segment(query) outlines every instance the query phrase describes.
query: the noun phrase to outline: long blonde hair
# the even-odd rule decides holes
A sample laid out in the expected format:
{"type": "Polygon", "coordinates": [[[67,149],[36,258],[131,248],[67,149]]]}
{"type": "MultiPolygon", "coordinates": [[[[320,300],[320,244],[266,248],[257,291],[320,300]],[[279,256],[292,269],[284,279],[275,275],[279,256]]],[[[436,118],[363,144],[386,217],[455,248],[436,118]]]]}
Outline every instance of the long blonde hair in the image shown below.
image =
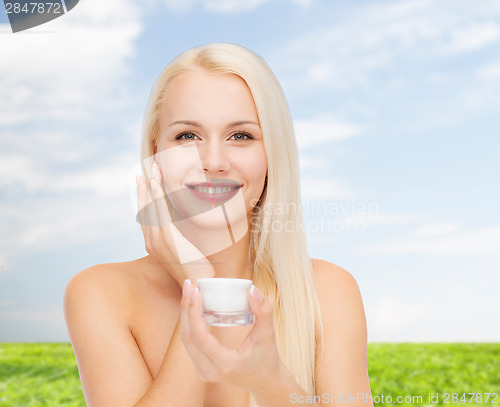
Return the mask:
{"type": "MultiPolygon", "coordinates": [[[[267,182],[262,195],[253,210],[249,255],[254,267],[254,282],[274,308],[274,323],[279,353],[284,363],[304,390],[315,395],[315,374],[316,334],[322,331],[320,311],[314,286],[312,265],[308,252],[301,210],[298,152],[288,105],[280,85],[268,65],[257,55],[244,47],[227,43],[206,44],[186,51],[173,60],[159,76],[152,90],[144,120],[142,144],[142,162],[155,153],[155,145],[160,134],[159,119],[166,88],[169,82],[179,74],[201,68],[213,73],[234,74],[243,79],[252,93],[261,127],[268,164],[267,182]]],[[[250,406],[258,405],[250,396],[250,406]]]]}

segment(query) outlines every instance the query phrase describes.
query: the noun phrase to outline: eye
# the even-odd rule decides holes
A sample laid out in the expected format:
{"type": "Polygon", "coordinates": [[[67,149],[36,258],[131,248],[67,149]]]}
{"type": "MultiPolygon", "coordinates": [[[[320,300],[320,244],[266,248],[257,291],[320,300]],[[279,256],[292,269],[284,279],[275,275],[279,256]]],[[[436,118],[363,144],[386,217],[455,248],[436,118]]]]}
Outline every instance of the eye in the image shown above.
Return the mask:
{"type": "Polygon", "coordinates": [[[231,137],[232,139],[238,141],[244,141],[249,139],[253,139],[253,138],[250,134],[243,132],[238,132],[231,135],[231,137]]]}
{"type": "Polygon", "coordinates": [[[190,141],[194,141],[199,138],[197,135],[191,132],[183,132],[175,137],[176,140],[183,140],[190,141]]]}

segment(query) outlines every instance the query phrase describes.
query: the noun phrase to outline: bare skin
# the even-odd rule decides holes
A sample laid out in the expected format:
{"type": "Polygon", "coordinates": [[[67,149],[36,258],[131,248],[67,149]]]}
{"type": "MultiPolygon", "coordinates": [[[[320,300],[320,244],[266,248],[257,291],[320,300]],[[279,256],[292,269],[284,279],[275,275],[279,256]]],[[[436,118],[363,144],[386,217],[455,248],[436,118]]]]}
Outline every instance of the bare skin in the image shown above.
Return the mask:
{"type": "MultiPolygon", "coordinates": [[[[157,376],[172,338],[180,313],[181,289],[175,280],[150,256],[129,262],[101,265],[85,270],[74,277],[68,286],[65,301],[65,312],[68,317],[68,326],[79,366],[82,384],[89,406],[133,406],[149,388],[157,376]],[[77,318],[85,318],[84,312],[93,313],[92,303],[101,309],[113,309],[109,319],[102,315],[90,317],[95,323],[95,330],[89,333],[87,321],[80,325],[77,318]],[[104,337],[119,338],[120,342],[108,347],[102,343],[104,337]],[[93,347],[95,355],[88,356],[93,347]],[[106,332],[100,330],[101,323],[106,332]]],[[[366,326],[361,298],[355,282],[351,275],[339,267],[320,260],[313,260],[315,283],[324,318],[325,352],[317,361],[317,385],[321,392],[355,394],[362,392],[370,393],[366,365],[366,326]]],[[[235,386],[204,382],[198,378],[197,396],[201,403],[191,405],[226,407],[244,407],[248,405],[248,391],[235,386]]],[[[224,344],[237,348],[244,340],[249,331],[249,327],[233,328],[212,328],[212,333],[224,344]]],[[[178,378],[184,375],[196,379],[196,371],[191,363],[175,367],[178,378]]],[[[194,387],[190,385],[185,393],[194,396],[194,387]]]]}
{"type": "MultiPolygon", "coordinates": [[[[297,404],[290,401],[290,394],[306,395],[279,357],[272,318],[273,306],[255,290],[248,303],[256,321],[251,327],[223,328],[207,327],[201,316],[201,296],[186,281],[208,276],[246,278],[252,279],[253,270],[249,260],[249,231],[233,244],[213,252],[214,246],[197,247],[194,242],[223,242],[226,222],[207,212],[195,217],[188,206],[194,198],[190,189],[186,189],[187,195],[171,202],[188,223],[179,224],[179,230],[171,228],[170,222],[141,222],[148,256],[131,262],[95,266],[76,275],[67,286],[64,305],[66,319],[87,403],[90,407],[152,407],[168,405],[172,407],[244,407],[248,405],[248,393],[252,393],[261,407],[280,407],[297,404]],[[184,248],[202,253],[201,259],[195,263],[179,261],[174,234],[183,237],[184,248]]],[[[156,215],[165,221],[167,210],[160,186],[164,185],[171,192],[205,179],[234,180],[239,184],[243,205],[228,215],[237,224],[247,222],[252,206],[262,193],[267,169],[267,160],[257,113],[251,94],[244,81],[233,75],[215,75],[199,70],[180,75],[169,86],[161,121],[161,134],[158,144],[158,164],[150,185],[155,204],[151,212],[145,212],[146,217],[156,215]],[[168,167],[179,154],[183,159],[168,167]],[[191,152],[200,158],[190,162],[191,152]]],[[[366,362],[366,322],[360,293],[354,278],[342,268],[321,260],[313,260],[314,281],[321,308],[324,328],[324,342],[317,351],[316,370],[317,392],[346,396],[361,393],[370,394],[366,362]]],[[[139,208],[147,207],[149,194],[145,179],[138,179],[139,208]]],[[[328,405],[308,402],[308,406],[328,405]]],[[[357,405],[373,405],[357,401],[357,405]]]]}
{"type": "MultiPolygon", "coordinates": [[[[144,378],[142,382],[148,384],[157,377],[161,365],[180,314],[180,302],[182,294],[178,283],[150,256],[130,262],[110,264],[93,267],[77,275],[68,286],[67,296],[73,294],[71,301],[82,301],[81,305],[88,304],[88,300],[74,291],[80,292],[90,290],[109,296],[105,293],[114,292],[110,299],[100,298],[113,307],[117,307],[116,311],[120,316],[115,326],[108,328],[124,333],[123,341],[127,343],[127,352],[136,353],[138,364],[142,364],[144,378]]],[[[209,383],[205,387],[204,398],[214,406],[243,406],[242,401],[248,397],[248,392],[209,383]]],[[[213,332],[224,343],[235,347],[239,346],[248,333],[249,328],[245,327],[228,330],[213,327],[213,332]]],[[[89,394],[93,393],[90,388],[95,385],[91,378],[88,382],[84,381],[93,372],[94,366],[89,367],[88,376],[85,373],[86,365],[83,361],[80,365],[83,389],[89,388],[89,394]]],[[[78,357],[79,346],[86,347],[90,344],[71,338],[78,357]]],[[[79,327],[70,325],[70,332],[74,331],[74,336],[80,335],[79,327]]],[[[70,304],[66,303],[67,307],[78,308],[80,304],[70,304]]],[[[110,405],[120,405],[110,397],[110,405]]],[[[66,313],[72,313],[69,308],[66,313]]],[[[115,359],[109,363],[116,363],[115,359]]],[[[96,381],[102,381],[96,377],[96,381]]],[[[135,401],[131,397],[130,402],[135,401]]]]}

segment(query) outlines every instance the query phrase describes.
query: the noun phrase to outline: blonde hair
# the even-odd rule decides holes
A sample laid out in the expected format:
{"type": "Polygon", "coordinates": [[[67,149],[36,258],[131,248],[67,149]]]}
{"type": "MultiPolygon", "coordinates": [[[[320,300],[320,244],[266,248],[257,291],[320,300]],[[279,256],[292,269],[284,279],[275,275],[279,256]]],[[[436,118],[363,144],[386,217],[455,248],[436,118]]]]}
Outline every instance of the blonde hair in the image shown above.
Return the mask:
{"type": "MultiPolygon", "coordinates": [[[[173,60],[159,76],[152,90],[144,120],[142,144],[142,162],[155,153],[155,145],[160,133],[159,118],[168,82],[182,73],[202,68],[212,73],[231,74],[237,75],[245,81],[253,96],[263,136],[264,145],[268,161],[268,171],[267,182],[262,195],[253,210],[249,257],[254,267],[254,283],[273,306],[278,350],[283,361],[301,387],[310,394],[315,394],[315,377],[316,333],[322,333],[320,311],[314,286],[312,264],[308,254],[307,245],[300,206],[300,194],[298,154],[290,112],[283,92],[271,69],[258,55],[243,47],[234,44],[217,43],[206,45],[186,51],[173,60]]],[[[258,405],[250,396],[250,406],[258,405]]]]}

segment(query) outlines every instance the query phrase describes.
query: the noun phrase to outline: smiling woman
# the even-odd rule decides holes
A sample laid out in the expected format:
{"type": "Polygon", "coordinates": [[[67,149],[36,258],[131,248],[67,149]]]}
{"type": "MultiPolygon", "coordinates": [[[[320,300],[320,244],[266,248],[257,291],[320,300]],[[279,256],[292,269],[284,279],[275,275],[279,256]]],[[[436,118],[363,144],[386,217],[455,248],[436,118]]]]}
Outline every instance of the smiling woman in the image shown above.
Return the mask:
{"type": "Polygon", "coordinates": [[[300,206],[298,155],[290,115],[283,92],[269,67],[253,52],[234,44],[210,44],[184,52],[171,62],[160,75],[152,91],[144,122],[142,146],[143,177],[138,177],[139,216],[148,256],[131,262],[100,265],[81,272],[70,281],[65,294],[65,313],[86,400],[89,406],[259,406],[263,407],[297,405],[297,400],[309,400],[308,405],[322,405],[321,393],[336,395],[328,405],[340,404],[358,393],[366,397],[357,404],[371,406],[370,391],[366,362],[366,323],[360,294],[356,282],[348,272],[328,262],[309,259],[300,211],[272,210],[287,205],[300,206]],[[196,283],[200,277],[226,277],[253,280],[247,301],[254,318],[253,324],[236,327],[208,326],[203,317],[203,302],[196,283]],[[277,223],[296,226],[280,233],[265,226],[277,223]]]}

